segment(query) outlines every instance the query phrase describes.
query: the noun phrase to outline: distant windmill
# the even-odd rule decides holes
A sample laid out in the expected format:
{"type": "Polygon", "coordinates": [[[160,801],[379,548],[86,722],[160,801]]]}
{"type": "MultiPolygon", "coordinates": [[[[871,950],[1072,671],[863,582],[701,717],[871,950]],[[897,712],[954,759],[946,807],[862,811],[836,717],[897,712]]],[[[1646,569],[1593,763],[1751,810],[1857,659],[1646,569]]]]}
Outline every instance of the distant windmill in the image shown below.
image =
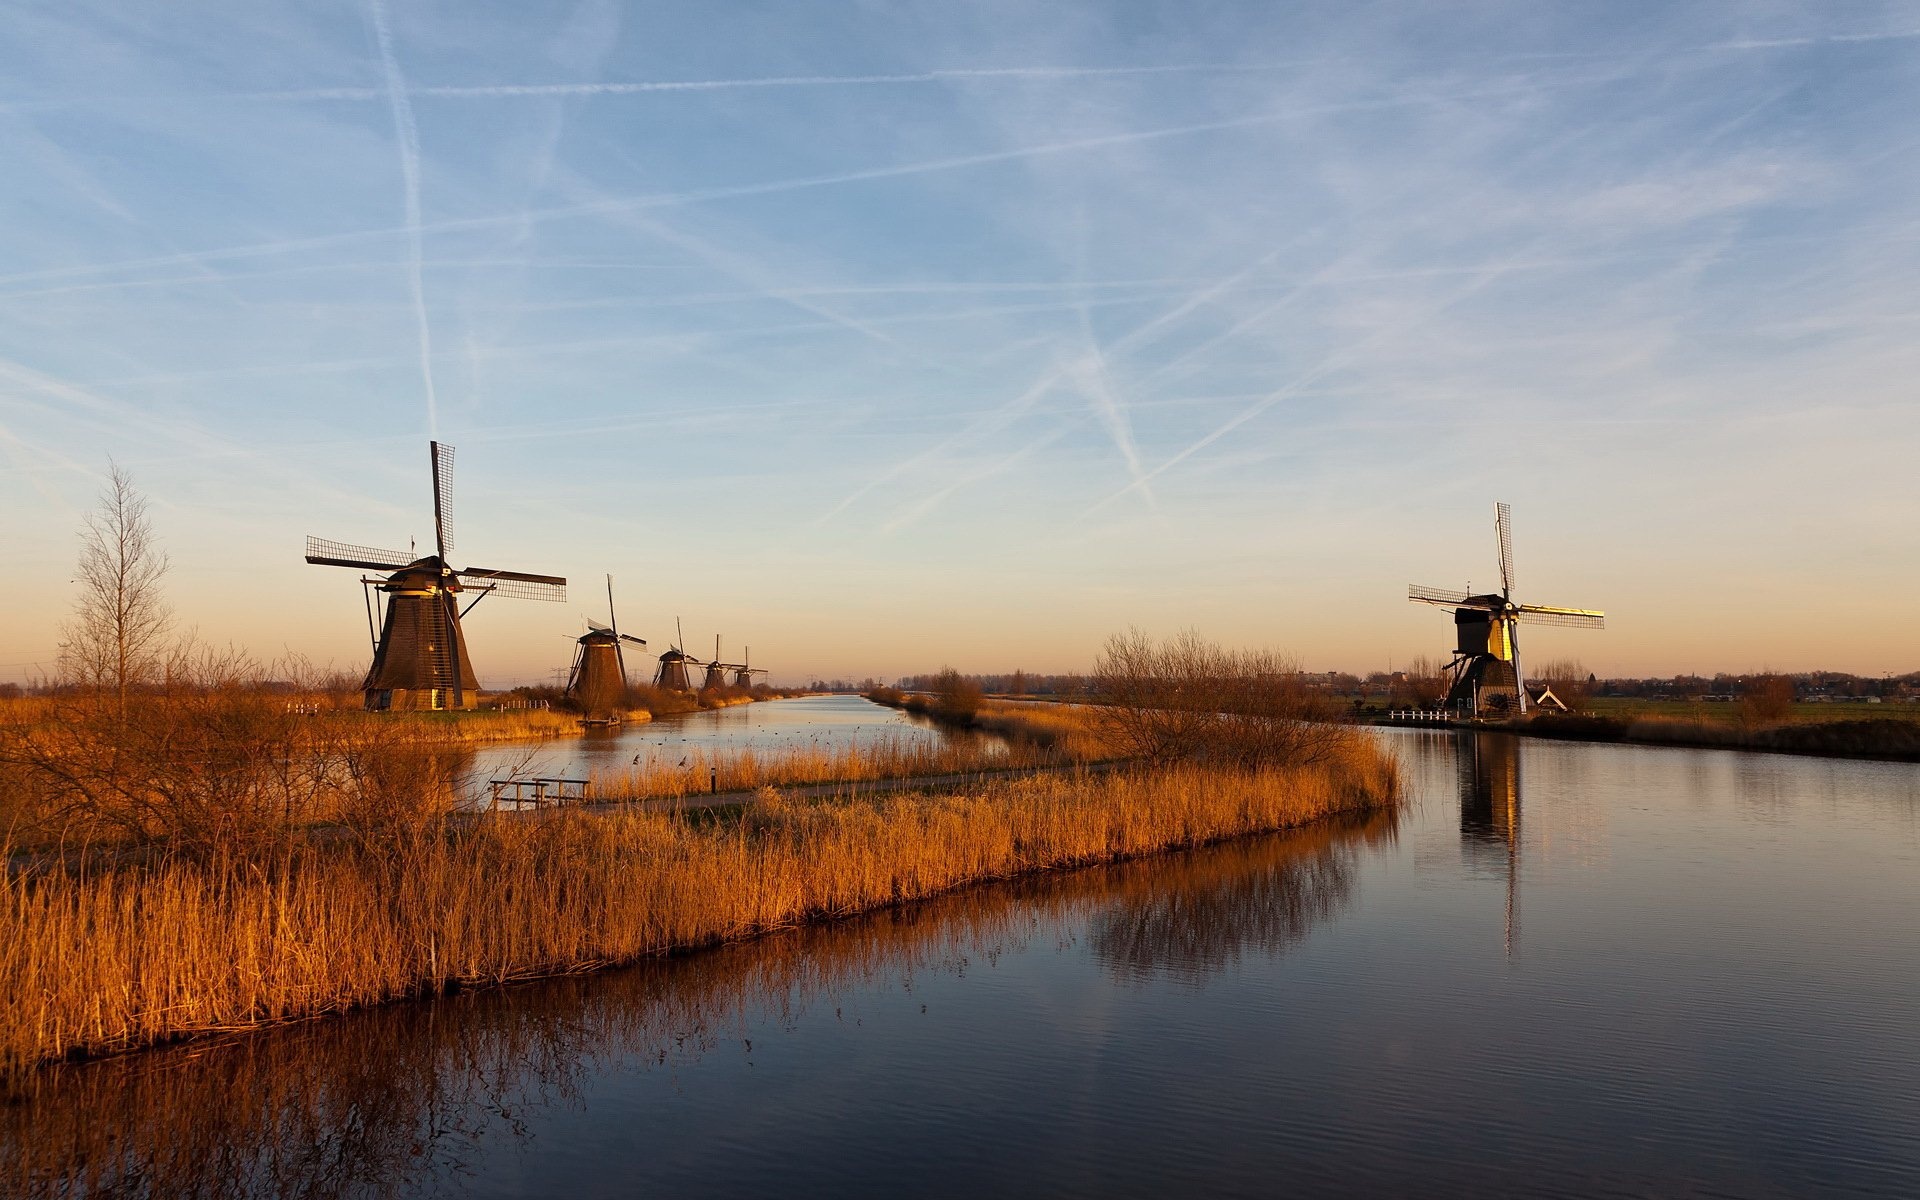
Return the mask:
{"type": "MultiPolygon", "coordinates": [[[[682,650],[683,641],[677,641],[668,651],[660,655],[654,682],[655,686],[689,693],[694,690],[690,680],[687,664],[693,660],[682,650]]],[[[681,638],[679,619],[676,617],[676,635],[681,638]]]]}
{"type": "Polygon", "coordinates": [[[1499,707],[1511,701],[1523,715],[1529,705],[1520,658],[1517,625],[1522,623],[1594,629],[1604,628],[1603,611],[1519,604],[1512,601],[1513,567],[1510,509],[1506,503],[1496,503],[1496,532],[1502,585],[1501,592],[1472,595],[1465,591],[1409,585],[1409,600],[1455,609],[1456,649],[1448,668],[1453,677],[1446,701],[1448,707],[1478,716],[1483,707],[1499,707]]]}
{"type": "Polygon", "coordinates": [[[393,573],[383,580],[362,578],[367,594],[370,635],[374,636],[372,665],[363,684],[367,709],[457,709],[473,707],[479,688],[462,633],[461,619],[489,594],[532,600],[564,601],[565,578],[475,567],[454,569],[445,558],[452,545],[452,447],[430,441],[436,553],[425,557],[307,537],[307,563],[393,573]],[[374,591],[384,596],[384,616],[376,623],[374,591]],[[462,610],[456,597],[467,591],[476,595],[462,610]]]}
{"type": "Polygon", "coordinates": [[[750,667],[750,646],[744,648],[743,661],[735,670],[733,682],[736,687],[749,688],[753,686],[752,676],[756,674],[761,675],[767,675],[766,669],[754,668],[750,667]]]}
{"type": "Polygon", "coordinates": [[[727,683],[727,672],[733,668],[721,661],[721,636],[716,634],[714,659],[706,665],[705,675],[701,687],[706,690],[724,687],[727,683]]]}
{"type": "Polygon", "coordinates": [[[566,690],[566,696],[577,705],[588,722],[610,722],[627,691],[622,642],[646,646],[644,639],[618,632],[610,574],[607,578],[610,625],[602,625],[588,617],[589,632],[577,639],[577,651],[566,690]]]}

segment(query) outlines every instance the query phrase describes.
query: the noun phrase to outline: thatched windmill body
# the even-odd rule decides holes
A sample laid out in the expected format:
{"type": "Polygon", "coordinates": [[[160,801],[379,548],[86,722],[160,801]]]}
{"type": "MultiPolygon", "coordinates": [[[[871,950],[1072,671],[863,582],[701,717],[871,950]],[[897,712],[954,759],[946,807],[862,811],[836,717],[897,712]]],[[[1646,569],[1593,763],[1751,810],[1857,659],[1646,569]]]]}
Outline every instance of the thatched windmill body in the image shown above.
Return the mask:
{"type": "Polygon", "coordinates": [[[1496,536],[1502,585],[1500,593],[1470,594],[1466,591],[1410,585],[1409,600],[1453,609],[1457,641],[1449,669],[1452,681],[1446,700],[1447,708],[1478,717],[1484,709],[1515,709],[1523,715],[1529,706],[1519,648],[1518,625],[1522,623],[1593,629],[1604,628],[1604,611],[1517,603],[1512,598],[1514,576],[1510,508],[1506,503],[1496,503],[1496,536]]]}
{"type": "Polygon", "coordinates": [[[445,557],[452,546],[452,447],[430,441],[436,553],[428,557],[307,537],[307,563],[390,573],[383,578],[363,578],[374,658],[363,684],[367,709],[464,709],[476,704],[479,688],[460,623],[478,602],[492,593],[522,599],[561,601],[565,599],[565,578],[486,568],[452,568],[445,557]],[[473,597],[460,607],[465,593],[473,597]]]}
{"type": "Polygon", "coordinates": [[[626,693],[627,681],[624,665],[623,644],[630,643],[645,647],[645,640],[618,631],[610,575],[608,589],[610,626],[588,619],[589,632],[578,638],[575,658],[565,693],[590,723],[612,721],[626,693]]]}

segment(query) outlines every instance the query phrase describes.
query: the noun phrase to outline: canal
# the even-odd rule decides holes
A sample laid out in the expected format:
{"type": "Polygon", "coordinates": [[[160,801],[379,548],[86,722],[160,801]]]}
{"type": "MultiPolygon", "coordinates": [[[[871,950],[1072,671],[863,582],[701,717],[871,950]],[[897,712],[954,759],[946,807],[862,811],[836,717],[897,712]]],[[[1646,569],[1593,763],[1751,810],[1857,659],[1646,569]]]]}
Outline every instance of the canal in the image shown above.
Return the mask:
{"type": "Polygon", "coordinates": [[[904,1195],[1920,1195],[1920,769],[1911,765],[1384,730],[1406,765],[1411,801],[1406,813],[966,892],[921,906],[620,971],[390,1007],[245,1037],[49,1071],[26,1100],[0,1110],[0,1190],[9,1194],[606,1196],[759,1194],[904,1195]]]}
{"type": "Polygon", "coordinates": [[[921,742],[969,743],[991,753],[1005,744],[992,735],[941,728],[927,720],[850,695],[820,695],[777,700],[664,716],[648,722],[585,730],[582,735],[534,743],[502,743],[473,749],[471,764],[464,768],[470,802],[483,795],[488,779],[536,776],[611,779],[633,772],[684,765],[696,756],[749,751],[766,758],[788,753],[838,753],[852,748],[921,742]]]}

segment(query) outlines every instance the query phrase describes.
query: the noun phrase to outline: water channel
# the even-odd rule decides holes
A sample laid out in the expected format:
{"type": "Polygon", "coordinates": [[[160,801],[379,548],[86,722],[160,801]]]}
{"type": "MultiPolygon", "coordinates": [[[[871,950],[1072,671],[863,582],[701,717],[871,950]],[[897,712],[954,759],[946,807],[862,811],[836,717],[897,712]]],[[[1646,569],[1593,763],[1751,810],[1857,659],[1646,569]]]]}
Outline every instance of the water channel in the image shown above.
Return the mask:
{"type": "Polygon", "coordinates": [[[375,1010],[292,1028],[48,1072],[28,1101],[0,1110],[0,1190],[8,1194],[628,1196],[729,1195],[1920,1195],[1920,766],[1408,731],[1382,731],[1406,762],[1414,802],[1404,814],[968,892],[922,906],[627,970],[375,1010]]]}
{"type": "Polygon", "coordinates": [[[849,694],[791,698],[667,716],[649,722],[586,730],[582,736],[535,743],[508,743],[477,748],[466,774],[477,787],[494,778],[545,776],[602,779],[650,766],[670,768],[687,763],[693,754],[750,751],[763,755],[811,751],[838,752],[855,746],[874,747],[883,743],[970,740],[990,749],[1002,744],[997,738],[942,729],[929,721],[849,694]]]}

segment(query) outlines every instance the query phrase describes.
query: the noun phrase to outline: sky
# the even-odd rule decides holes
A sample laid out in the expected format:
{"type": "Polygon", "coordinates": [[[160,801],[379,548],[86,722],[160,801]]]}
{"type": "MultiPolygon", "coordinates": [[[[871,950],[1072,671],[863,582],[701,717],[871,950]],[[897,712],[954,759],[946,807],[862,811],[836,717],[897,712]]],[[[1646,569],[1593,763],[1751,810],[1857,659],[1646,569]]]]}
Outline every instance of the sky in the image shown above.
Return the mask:
{"type": "Polygon", "coordinates": [[[1529,659],[1575,657],[1602,675],[1826,668],[1872,673],[1920,670],[1920,396],[1920,3],[1077,3],[199,2],[0,2],[0,681],[52,669],[84,519],[113,461],[148,496],[179,626],[205,641],[359,670],[370,650],[355,574],[303,562],[306,535],[396,549],[433,543],[427,441],[456,446],[456,563],[568,576],[566,604],[488,598],[466,625],[483,685],[550,681],[614,576],[622,630],[703,653],[718,633],[781,681],[932,670],[1086,670],[1109,634],[1133,627],[1287,651],[1309,669],[1378,670],[1450,648],[1449,615],[1405,600],[1407,583],[1484,589],[1496,580],[1493,503],[1513,504],[1518,601],[1606,609],[1606,631],[1529,630],[1529,659]]]}

